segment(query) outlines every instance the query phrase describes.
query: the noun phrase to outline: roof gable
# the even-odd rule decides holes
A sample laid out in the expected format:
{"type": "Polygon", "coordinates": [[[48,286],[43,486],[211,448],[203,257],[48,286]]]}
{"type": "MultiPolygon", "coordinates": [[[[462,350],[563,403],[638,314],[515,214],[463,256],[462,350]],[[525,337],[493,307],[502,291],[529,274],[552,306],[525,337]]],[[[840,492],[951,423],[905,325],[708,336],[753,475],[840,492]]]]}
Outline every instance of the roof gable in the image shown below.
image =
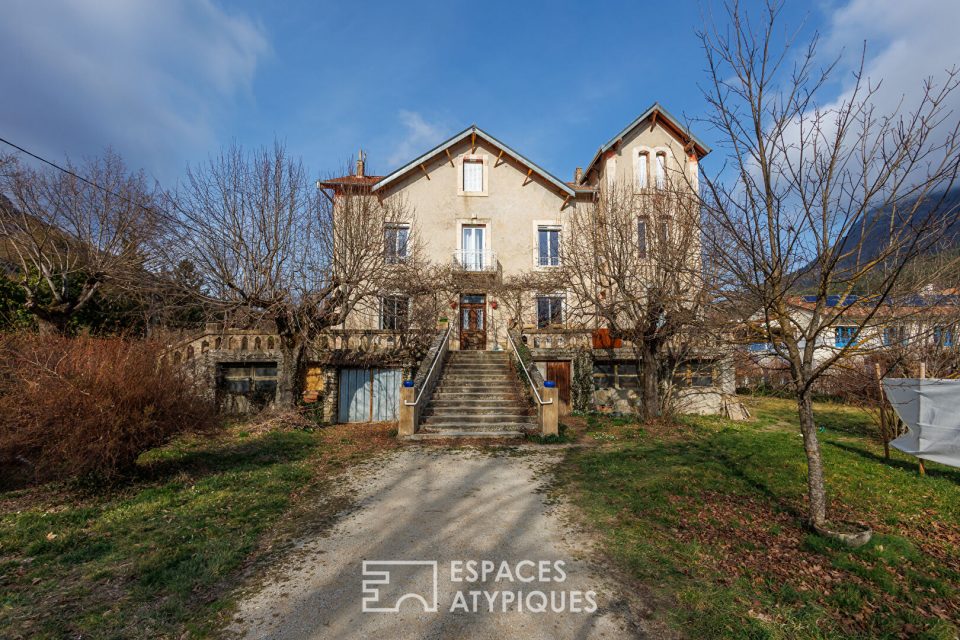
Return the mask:
{"type": "Polygon", "coordinates": [[[430,150],[382,178],[371,188],[374,192],[394,182],[408,173],[415,170],[421,165],[470,137],[475,136],[498,148],[528,169],[534,172],[568,196],[576,196],[576,190],[537,165],[527,159],[475,125],[472,125],[430,150]]]}
{"type": "Polygon", "coordinates": [[[711,149],[667,111],[657,102],[652,105],[639,116],[599,149],[586,168],[583,179],[585,181],[590,173],[595,167],[600,158],[620,141],[627,136],[645,120],[652,116],[657,117],[668,126],[664,127],[679,138],[682,142],[691,144],[701,157],[710,153],[711,149]]]}

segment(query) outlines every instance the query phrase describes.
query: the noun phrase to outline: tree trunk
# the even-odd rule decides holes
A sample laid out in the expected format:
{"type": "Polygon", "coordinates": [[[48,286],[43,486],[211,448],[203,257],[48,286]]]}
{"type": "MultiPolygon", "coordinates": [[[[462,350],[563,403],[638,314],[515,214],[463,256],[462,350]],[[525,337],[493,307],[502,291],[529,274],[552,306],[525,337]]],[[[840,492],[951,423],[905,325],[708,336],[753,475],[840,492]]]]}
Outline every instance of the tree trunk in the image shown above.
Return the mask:
{"type": "Polygon", "coordinates": [[[660,392],[657,362],[654,351],[649,344],[643,344],[642,349],[642,356],[638,363],[638,369],[643,394],[641,415],[645,422],[660,417],[660,392]]]}
{"type": "Polygon", "coordinates": [[[281,357],[278,363],[278,375],[275,405],[278,409],[291,409],[295,407],[302,393],[302,388],[304,377],[306,347],[298,341],[280,340],[280,353],[281,357]]]}
{"type": "Polygon", "coordinates": [[[68,329],[70,317],[58,314],[40,314],[34,313],[34,318],[36,319],[38,331],[41,335],[58,335],[63,336],[68,334],[68,329]]]}
{"type": "Polygon", "coordinates": [[[810,389],[798,392],[798,411],[808,469],[809,525],[823,525],[826,520],[826,498],[822,459],[817,434],[812,405],[812,395],[810,389]]]}

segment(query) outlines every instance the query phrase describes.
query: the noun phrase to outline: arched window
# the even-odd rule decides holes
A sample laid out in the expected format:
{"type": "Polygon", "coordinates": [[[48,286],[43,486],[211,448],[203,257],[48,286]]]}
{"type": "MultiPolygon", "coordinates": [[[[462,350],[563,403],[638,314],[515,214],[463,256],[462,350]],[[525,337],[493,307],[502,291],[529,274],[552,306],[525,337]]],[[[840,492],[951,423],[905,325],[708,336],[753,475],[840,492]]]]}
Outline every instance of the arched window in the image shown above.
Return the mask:
{"type": "Polygon", "coordinates": [[[641,151],[638,156],[636,168],[636,183],[638,188],[641,189],[647,188],[648,184],[649,164],[649,153],[645,151],[641,151]]]}
{"type": "Polygon", "coordinates": [[[241,351],[247,351],[249,344],[248,339],[245,335],[241,340],[241,351]]]}
{"type": "Polygon", "coordinates": [[[186,359],[188,360],[192,360],[194,356],[194,349],[192,345],[187,347],[186,352],[186,359]]]}
{"type": "Polygon", "coordinates": [[[201,352],[204,353],[208,351],[209,349],[209,342],[205,340],[201,344],[201,352]]]}
{"type": "Polygon", "coordinates": [[[656,154],[656,189],[662,189],[666,188],[666,153],[661,151],[656,154]]]}
{"type": "Polygon", "coordinates": [[[173,355],[173,365],[177,365],[181,364],[182,358],[181,353],[176,351],[173,355]]]}
{"type": "Polygon", "coordinates": [[[273,350],[275,346],[274,339],[273,337],[268,337],[267,342],[267,349],[269,350],[273,350]]]}
{"type": "Polygon", "coordinates": [[[256,351],[260,351],[262,346],[261,339],[259,336],[254,339],[254,348],[256,351]]]}

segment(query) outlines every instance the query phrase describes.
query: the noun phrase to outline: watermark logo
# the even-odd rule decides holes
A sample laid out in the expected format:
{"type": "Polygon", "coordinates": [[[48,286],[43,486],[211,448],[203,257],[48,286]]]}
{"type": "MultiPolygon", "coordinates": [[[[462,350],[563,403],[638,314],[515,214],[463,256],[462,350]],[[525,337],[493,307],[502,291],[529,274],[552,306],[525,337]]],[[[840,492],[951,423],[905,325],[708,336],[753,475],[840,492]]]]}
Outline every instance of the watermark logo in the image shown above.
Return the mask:
{"type": "MultiPolygon", "coordinates": [[[[596,592],[564,588],[568,576],[563,560],[523,560],[516,562],[485,560],[452,560],[444,568],[453,590],[451,601],[443,605],[449,612],[478,613],[526,612],[531,613],[594,613],[597,609],[596,592]]],[[[366,613],[399,613],[403,602],[410,600],[420,603],[423,613],[437,613],[440,609],[439,586],[440,562],[427,560],[371,560],[363,562],[362,611],[366,613]]]]}
{"type": "Polygon", "coordinates": [[[409,599],[421,602],[424,612],[433,613],[438,611],[438,561],[404,560],[363,561],[362,570],[363,575],[362,590],[364,596],[362,602],[362,611],[366,613],[397,613],[404,601],[409,599]],[[421,588],[410,590],[414,586],[421,588]]]}

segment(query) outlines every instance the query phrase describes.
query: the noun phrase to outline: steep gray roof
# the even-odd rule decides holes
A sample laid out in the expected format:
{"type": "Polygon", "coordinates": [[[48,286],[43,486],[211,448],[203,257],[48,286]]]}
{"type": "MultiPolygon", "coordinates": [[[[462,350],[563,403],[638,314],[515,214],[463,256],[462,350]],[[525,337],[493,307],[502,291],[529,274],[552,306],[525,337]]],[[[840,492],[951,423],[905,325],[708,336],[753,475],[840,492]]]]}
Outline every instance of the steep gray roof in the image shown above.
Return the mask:
{"type": "Polygon", "coordinates": [[[600,158],[642,122],[653,114],[656,113],[690,141],[699,148],[701,157],[710,153],[711,149],[691,131],[681,123],[657,102],[656,102],[601,147],[587,166],[584,176],[585,180],[600,158]]]}
{"type": "Polygon", "coordinates": [[[523,165],[532,170],[563,192],[571,196],[575,195],[576,191],[569,185],[560,180],[547,171],[532,162],[474,124],[399,168],[385,176],[373,186],[371,190],[376,191],[416,168],[421,164],[455,145],[474,134],[496,147],[502,150],[523,165]]]}

